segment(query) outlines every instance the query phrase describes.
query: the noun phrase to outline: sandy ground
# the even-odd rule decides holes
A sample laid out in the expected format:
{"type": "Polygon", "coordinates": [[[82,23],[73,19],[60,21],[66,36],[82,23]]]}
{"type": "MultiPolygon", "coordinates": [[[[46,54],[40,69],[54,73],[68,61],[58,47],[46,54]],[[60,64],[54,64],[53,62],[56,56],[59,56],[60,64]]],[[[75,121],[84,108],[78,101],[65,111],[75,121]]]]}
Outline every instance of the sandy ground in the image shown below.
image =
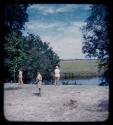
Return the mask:
{"type": "Polygon", "coordinates": [[[88,121],[86,122],[93,121],[106,121],[109,115],[108,109],[109,91],[109,87],[107,86],[103,86],[75,85],[61,85],[57,86],[51,85],[43,85],[42,88],[42,97],[38,96],[38,90],[36,85],[30,84],[25,84],[22,88],[18,88],[18,85],[15,83],[10,84],[5,82],[4,87],[4,116],[7,120],[12,121],[63,121],[68,121],[73,122],[71,121],[80,122],[78,121],[83,122],[88,121]]]}

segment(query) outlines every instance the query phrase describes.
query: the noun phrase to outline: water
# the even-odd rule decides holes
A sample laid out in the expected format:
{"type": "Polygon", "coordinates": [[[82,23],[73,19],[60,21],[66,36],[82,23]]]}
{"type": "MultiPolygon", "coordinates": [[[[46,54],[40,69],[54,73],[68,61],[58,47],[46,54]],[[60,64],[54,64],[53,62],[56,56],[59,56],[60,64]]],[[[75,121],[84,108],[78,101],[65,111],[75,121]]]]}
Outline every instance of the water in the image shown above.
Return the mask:
{"type": "Polygon", "coordinates": [[[73,84],[86,85],[99,85],[101,82],[101,78],[97,77],[93,78],[90,78],[84,79],[70,80],[60,80],[60,83],[64,83],[63,82],[67,83],[68,81],[68,84],[73,84]]]}
{"type": "MultiPolygon", "coordinates": [[[[67,79],[61,80],[60,79],[59,84],[63,85],[61,84],[66,85],[68,84],[69,85],[73,85],[77,84],[78,85],[99,85],[101,82],[102,77],[95,77],[91,78],[79,79],[67,79]]],[[[49,85],[54,84],[54,80],[43,80],[43,83],[47,85],[49,85]]],[[[29,81],[28,84],[33,84],[33,81],[29,81]]]]}
{"type": "MultiPolygon", "coordinates": [[[[70,84],[73,85],[77,84],[80,85],[99,85],[101,82],[101,78],[99,77],[94,77],[94,78],[80,79],[70,79],[60,80],[59,83],[62,84],[66,84],[66,82],[69,86],[70,84]]],[[[54,83],[49,81],[44,81],[44,83],[49,84],[54,83]]]]}

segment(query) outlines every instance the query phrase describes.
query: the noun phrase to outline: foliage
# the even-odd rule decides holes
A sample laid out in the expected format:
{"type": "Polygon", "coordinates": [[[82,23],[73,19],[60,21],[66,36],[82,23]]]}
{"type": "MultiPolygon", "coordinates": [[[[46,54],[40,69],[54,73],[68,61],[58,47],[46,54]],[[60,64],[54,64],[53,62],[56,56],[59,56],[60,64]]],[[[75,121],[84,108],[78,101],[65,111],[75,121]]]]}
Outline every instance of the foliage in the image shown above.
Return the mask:
{"type": "Polygon", "coordinates": [[[11,76],[15,78],[17,75],[19,69],[22,68],[23,72],[24,70],[25,76],[24,74],[25,79],[30,79],[28,80],[35,78],[36,76],[37,71],[41,72],[41,73],[45,79],[51,78],[54,68],[58,63],[59,62],[59,58],[56,53],[55,54],[51,47],[50,48],[48,43],[42,41],[39,36],[34,36],[33,34],[29,34],[29,35],[25,37],[20,35],[20,37],[17,33],[13,32],[10,34],[6,37],[7,43],[6,45],[5,43],[5,66],[9,68],[9,73],[10,71],[11,76]]]}
{"type": "Polygon", "coordinates": [[[23,66],[24,64],[25,66],[25,61],[24,61],[26,57],[26,53],[24,51],[24,42],[22,42],[26,40],[25,39],[23,36],[19,35],[15,32],[11,32],[11,33],[5,36],[5,40],[7,41],[4,45],[5,53],[5,57],[4,61],[5,67],[8,67],[8,69],[12,78],[13,76],[15,81],[16,79],[16,74],[19,68],[23,66]]]}
{"type": "Polygon", "coordinates": [[[27,7],[30,5],[26,4],[10,4],[12,5],[8,4],[10,5],[6,5],[4,11],[4,26],[5,32],[6,34],[11,32],[12,30],[16,32],[21,30],[23,27],[26,21],[28,21],[28,14],[26,13],[27,7]]]}
{"type": "Polygon", "coordinates": [[[25,56],[23,52],[23,44],[24,38],[22,37],[22,33],[21,31],[23,28],[26,21],[28,21],[28,14],[26,12],[28,5],[29,4],[9,4],[5,6],[4,11],[4,28],[5,34],[4,34],[5,39],[4,46],[5,53],[4,60],[5,63],[4,64],[5,74],[9,74],[8,75],[8,76],[6,75],[6,77],[11,77],[12,78],[13,76],[15,81],[16,79],[15,77],[17,69],[21,66],[23,62],[22,61],[24,57],[25,59],[25,56]]]}
{"type": "Polygon", "coordinates": [[[108,72],[109,56],[109,48],[108,50],[109,44],[108,32],[109,20],[109,16],[108,7],[104,5],[92,5],[91,10],[91,15],[87,18],[86,23],[86,25],[82,27],[84,41],[83,43],[83,47],[82,49],[84,54],[85,52],[86,56],[92,57],[96,57],[100,60],[99,65],[99,70],[104,73],[103,74],[108,80],[107,76],[109,75],[105,74],[108,72]]]}
{"type": "Polygon", "coordinates": [[[26,36],[26,40],[27,40],[28,47],[26,51],[27,55],[26,62],[26,66],[25,64],[24,68],[27,72],[28,77],[31,78],[35,78],[36,76],[37,71],[41,72],[41,75],[42,73],[44,79],[48,79],[52,77],[53,73],[53,71],[55,67],[59,62],[59,58],[55,52],[53,51],[51,47],[49,47],[49,43],[43,42],[40,38],[39,36],[36,36],[32,34],[28,34],[30,35],[26,36]]]}

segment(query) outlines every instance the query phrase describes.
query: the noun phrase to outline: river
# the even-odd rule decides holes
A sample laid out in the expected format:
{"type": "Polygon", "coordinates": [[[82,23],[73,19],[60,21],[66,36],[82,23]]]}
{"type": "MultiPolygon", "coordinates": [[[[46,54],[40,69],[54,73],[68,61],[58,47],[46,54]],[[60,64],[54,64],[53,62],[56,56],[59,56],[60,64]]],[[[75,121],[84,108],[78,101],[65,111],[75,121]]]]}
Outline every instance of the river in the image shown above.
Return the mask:
{"type": "MultiPolygon", "coordinates": [[[[95,77],[93,78],[78,79],[69,79],[61,80],[60,79],[59,84],[64,84],[73,85],[71,84],[76,85],[74,84],[81,85],[99,85],[101,82],[101,77],[95,77]]],[[[44,83],[49,84],[53,83],[49,81],[44,81],[44,83]]]]}
{"type": "Polygon", "coordinates": [[[61,83],[65,83],[63,82],[67,83],[68,81],[68,84],[73,84],[86,85],[98,85],[101,81],[102,80],[98,77],[94,77],[96,78],[90,78],[84,79],[80,79],[74,80],[76,79],[72,80],[74,79],[70,80],[72,79],[68,80],[70,79],[66,80],[60,80],[61,83]]]}

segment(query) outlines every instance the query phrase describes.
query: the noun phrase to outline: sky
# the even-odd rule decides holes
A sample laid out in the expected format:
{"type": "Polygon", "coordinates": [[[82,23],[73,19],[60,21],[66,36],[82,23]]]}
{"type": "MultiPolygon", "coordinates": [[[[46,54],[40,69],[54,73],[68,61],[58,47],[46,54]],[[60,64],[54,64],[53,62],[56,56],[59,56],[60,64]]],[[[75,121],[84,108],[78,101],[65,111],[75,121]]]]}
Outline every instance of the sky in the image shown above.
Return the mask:
{"type": "Polygon", "coordinates": [[[84,59],[85,57],[85,56],[82,52],[82,47],[83,35],[80,28],[82,28],[83,25],[85,25],[85,20],[90,14],[90,4],[34,4],[29,7],[28,8],[27,12],[28,14],[29,20],[25,25],[25,29],[24,34],[28,33],[26,32],[33,33],[36,35],[39,35],[44,42],[48,42],[51,44],[49,44],[58,55],[60,58],[61,59],[84,59]]]}

